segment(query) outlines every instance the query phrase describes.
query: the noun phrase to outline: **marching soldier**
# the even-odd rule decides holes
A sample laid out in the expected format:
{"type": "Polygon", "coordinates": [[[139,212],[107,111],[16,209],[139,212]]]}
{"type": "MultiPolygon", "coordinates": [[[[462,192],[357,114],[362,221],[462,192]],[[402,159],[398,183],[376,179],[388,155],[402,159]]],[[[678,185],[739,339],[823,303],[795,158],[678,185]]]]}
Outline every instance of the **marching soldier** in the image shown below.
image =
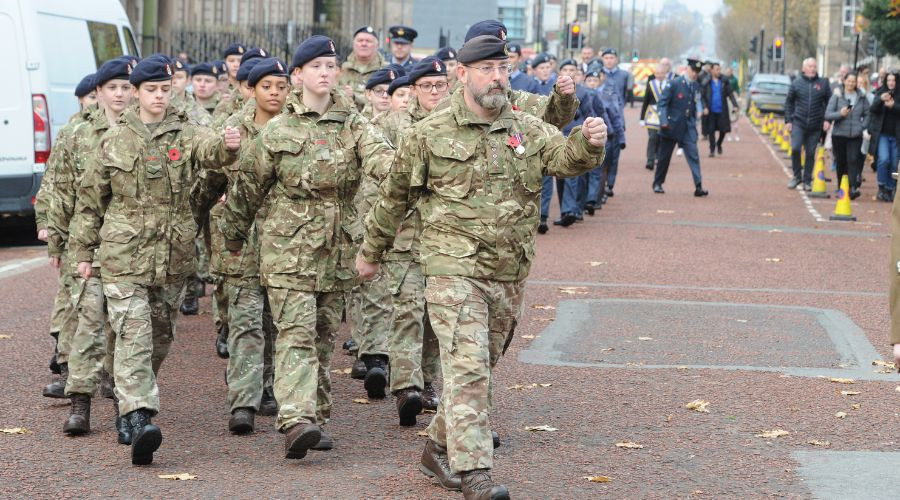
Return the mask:
{"type": "Polygon", "coordinates": [[[186,281],[196,268],[194,239],[198,226],[189,204],[189,193],[198,167],[214,168],[234,161],[240,142],[240,134],[230,129],[222,135],[189,124],[185,115],[169,106],[173,68],[172,62],[164,56],[150,56],[136,65],[128,80],[136,89],[137,107],[124,112],[116,126],[103,136],[86,166],[79,189],[69,243],[78,263],[78,273],[86,280],[91,279],[96,250],[102,268],[103,292],[106,297],[110,322],[116,334],[114,362],[115,391],[120,410],[132,427],[131,460],[134,465],[149,465],[162,440],[161,430],[151,423],[151,417],[160,410],[156,376],[174,338],[176,315],[186,281]]]}
{"type": "MultiPolygon", "coordinates": [[[[244,60],[243,57],[247,51],[247,49],[245,45],[239,42],[236,42],[229,45],[223,52],[223,60],[226,66],[229,85],[228,84],[229,90],[233,90],[237,88],[238,84],[237,75],[238,70],[241,64],[244,60]]],[[[261,55],[265,58],[265,52],[261,55]]]]}
{"type": "Polygon", "coordinates": [[[417,31],[412,28],[405,26],[393,26],[389,28],[390,40],[390,48],[392,55],[390,63],[399,65],[405,70],[409,70],[416,61],[411,55],[412,46],[415,39],[418,35],[417,31]]]}
{"type": "Polygon", "coordinates": [[[677,144],[682,150],[690,168],[695,186],[694,197],[708,196],[708,191],[703,190],[697,141],[696,117],[700,88],[697,78],[703,64],[698,60],[688,59],[688,68],[685,74],[674,79],[663,91],[657,106],[660,125],[660,134],[659,156],[653,183],[653,192],[660,194],[664,193],[663,187],[667,174],[672,154],[677,144]]]}
{"type": "Polygon", "coordinates": [[[228,250],[241,251],[258,210],[268,196],[269,212],[260,234],[260,269],[262,284],[266,287],[277,331],[274,388],[279,407],[276,425],[285,435],[285,458],[301,459],[324,438],[322,427],[331,416],[330,359],[344,304],[344,295],[358,280],[352,264],[360,236],[353,233],[358,216],[352,202],[363,172],[390,166],[394,151],[384,142],[379,132],[358,112],[354,102],[336,90],[338,67],[334,42],[325,36],[313,36],[299,45],[291,64],[301,76],[302,88],[289,96],[285,111],[271,120],[262,130],[248,159],[254,174],[239,177],[228,194],[222,228],[228,250]]]}
{"type": "Polygon", "coordinates": [[[191,93],[187,92],[186,88],[190,78],[187,66],[179,60],[174,61],[175,66],[173,76],[173,93],[171,101],[171,105],[188,116],[189,121],[194,125],[203,126],[210,126],[212,122],[212,118],[210,114],[200,106],[191,93]]]}
{"type": "Polygon", "coordinates": [[[509,342],[522,308],[524,285],[534,254],[534,237],[539,218],[539,203],[542,175],[574,176],[587,171],[602,160],[607,130],[601,119],[589,118],[566,139],[556,129],[527,114],[513,110],[508,97],[509,60],[505,40],[487,35],[471,38],[460,51],[457,72],[464,91],[452,94],[450,106],[430,115],[403,134],[396,159],[366,223],[366,234],[356,264],[363,279],[374,277],[404,215],[417,206],[423,222],[419,253],[426,281],[425,298],[430,322],[439,341],[444,382],[442,402],[428,429],[429,438],[419,467],[447,488],[462,489],[465,498],[509,498],[508,489],[491,481],[490,470],[493,466],[492,438],[488,421],[491,372],[509,342]]]}
{"type": "Polygon", "coordinates": [[[405,75],[397,78],[388,86],[388,93],[391,98],[391,110],[395,112],[407,110],[409,100],[411,96],[410,84],[408,79],[405,75]]]}
{"type": "Polygon", "coordinates": [[[452,87],[456,82],[456,68],[458,64],[457,57],[457,51],[451,47],[443,47],[436,52],[434,56],[442,60],[447,70],[447,77],[450,84],[452,87]]]}
{"type": "Polygon", "coordinates": [[[237,47],[241,49],[240,56],[234,54],[226,57],[226,65],[228,69],[229,87],[228,91],[230,95],[229,99],[220,101],[217,105],[213,113],[213,126],[218,128],[229,117],[238,112],[243,108],[245,101],[244,96],[248,93],[248,89],[241,90],[242,82],[246,82],[246,76],[250,70],[245,70],[244,79],[237,78],[240,70],[247,62],[257,59],[269,57],[269,54],[263,48],[253,48],[245,51],[241,45],[237,47]],[[231,73],[235,59],[238,62],[233,77],[231,73]]]}
{"type": "Polygon", "coordinates": [[[191,79],[193,91],[193,97],[200,106],[211,115],[212,115],[220,99],[217,87],[220,70],[217,66],[212,63],[206,62],[195,64],[191,69],[191,79]]]}
{"type": "Polygon", "coordinates": [[[374,27],[366,25],[359,28],[354,32],[352,52],[341,66],[341,73],[338,84],[340,88],[344,90],[347,96],[353,96],[357,106],[360,110],[367,104],[366,93],[366,83],[376,71],[384,65],[384,59],[378,49],[378,38],[374,27]]]}

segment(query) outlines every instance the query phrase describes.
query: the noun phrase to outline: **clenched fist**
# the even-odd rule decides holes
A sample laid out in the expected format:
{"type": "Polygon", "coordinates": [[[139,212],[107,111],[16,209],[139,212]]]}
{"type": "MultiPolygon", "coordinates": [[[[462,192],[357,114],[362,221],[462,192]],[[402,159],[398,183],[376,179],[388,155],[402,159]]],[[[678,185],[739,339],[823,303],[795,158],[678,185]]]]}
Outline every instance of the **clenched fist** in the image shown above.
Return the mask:
{"type": "Polygon", "coordinates": [[[356,269],[360,277],[364,280],[369,280],[373,278],[377,273],[379,269],[379,263],[369,263],[363,258],[361,254],[357,254],[356,261],[356,269]]]}
{"type": "Polygon", "coordinates": [[[598,117],[588,117],[584,122],[582,128],[582,133],[591,145],[598,147],[605,145],[607,140],[607,127],[603,119],[598,117]]]}
{"type": "Polygon", "coordinates": [[[575,84],[572,78],[568,76],[559,76],[556,84],[557,88],[562,95],[575,95],[575,84]]]}
{"type": "Polygon", "coordinates": [[[230,127],[226,127],[224,133],[224,140],[225,148],[230,151],[236,151],[240,148],[241,142],[241,136],[239,130],[235,128],[230,127]]]}

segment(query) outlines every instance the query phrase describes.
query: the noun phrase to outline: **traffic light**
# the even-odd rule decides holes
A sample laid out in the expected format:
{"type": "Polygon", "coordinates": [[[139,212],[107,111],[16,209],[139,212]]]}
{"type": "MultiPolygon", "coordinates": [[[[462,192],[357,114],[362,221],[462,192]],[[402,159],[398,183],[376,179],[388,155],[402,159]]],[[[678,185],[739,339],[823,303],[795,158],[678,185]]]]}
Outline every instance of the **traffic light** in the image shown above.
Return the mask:
{"type": "Polygon", "coordinates": [[[773,39],[772,51],[773,50],[772,60],[777,61],[782,61],[784,58],[784,42],[783,37],[777,37],[773,39]]]}
{"type": "Polygon", "coordinates": [[[767,59],[772,60],[773,56],[773,48],[772,46],[768,46],[766,50],[767,59]]]}
{"type": "Polygon", "coordinates": [[[638,49],[633,49],[632,52],[632,57],[631,55],[632,62],[638,62],[639,60],[639,53],[638,49]]]}
{"type": "Polygon", "coordinates": [[[568,28],[567,47],[569,49],[578,50],[582,48],[583,44],[583,39],[584,35],[581,27],[579,22],[574,22],[569,24],[568,28]]]}
{"type": "Polygon", "coordinates": [[[750,53],[754,55],[757,51],[758,38],[759,37],[755,36],[750,40],[750,53]]]}

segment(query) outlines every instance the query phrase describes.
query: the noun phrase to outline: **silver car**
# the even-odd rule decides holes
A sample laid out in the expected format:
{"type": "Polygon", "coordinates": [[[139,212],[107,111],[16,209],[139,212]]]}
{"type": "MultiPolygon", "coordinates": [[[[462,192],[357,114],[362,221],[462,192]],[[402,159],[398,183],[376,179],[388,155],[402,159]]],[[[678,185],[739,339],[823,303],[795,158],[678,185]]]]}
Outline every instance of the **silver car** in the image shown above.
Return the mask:
{"type": "Polygon", "coordinates": [[[748,97],[749,95],[748,106],[753,102],[759,110],[763,112],[770,112],[783,113],[787,95],[791,82],[790,78],[786,75],[774,74],[757,74],[752,79],[749,86],[748,97]]]}

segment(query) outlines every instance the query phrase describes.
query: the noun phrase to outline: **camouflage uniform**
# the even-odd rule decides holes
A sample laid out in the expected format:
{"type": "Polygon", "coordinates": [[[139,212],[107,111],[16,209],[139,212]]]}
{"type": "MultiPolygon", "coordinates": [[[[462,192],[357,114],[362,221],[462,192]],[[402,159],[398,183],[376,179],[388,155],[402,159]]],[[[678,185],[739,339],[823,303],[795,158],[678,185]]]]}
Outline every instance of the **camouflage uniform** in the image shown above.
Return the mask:
{"type": "MultiPolygon", "coordinates": [[[[351,53],[346,60],[341,66],[341,74],[338,83],[338,87],[343,93],[343,87],[349,85],[353,90],[353,94],[354,101],[358,109],[362,110],[368,102],[365,96],[365,85],[367,81],[373,73],[386,64],[381,53],[376,51],[372,61],[368,64],[364,64],[357,60],[355,53],[351,53]]],[[[370,113],[366,118],[372,118],[370,113]]]]}
{"type": "Polygon", "coordinates": [[[190,125],[185,115],[170,107],[160,124],[145,125],[134,111],[128,109],[101,139],[94,154],[88,160],[78,192],[69,242],[77,262],[93,262],[95,250],[99,247],[99,258],[103,273],[103,291],[107,299],[110,322],[117,336],[114,363],[115,393],[123,415],[142,408],[154,414],[160,410],[156,375],[174,337],[176,316],[186,279],[197,269],[193,242],[198,226],[189,204],[189,195],[198,167],[212,168],[234,161],[236,155],[225,150],[222,137],[207,129],[190,125]]]}
{"type": "MultiPolygon", "coordinates": [[[[572,121],[579,106],[579,101],[574,94],[568,95],[561,94],[555,85],[549,97],[520,90],[509,89],[508,98],[513,109],[521,111],[536,117],[558,128],[562,129],[572,121]]],[[[450,96],[442,100],[433,111],[438,111],[449,107],[451,102],[449,97],[462,92],[462,83],[458,81],[451,87],[450,96]]]]}
{"type": "MultiPolygon", "coordinates": [[[[227,399],[232,412],[238,408],[252,408],[258,411],[264,387],[271,387],[273,377],[272,352],[275,332],[267,297],[259,278],[259,243],[258,228],[265,220],[267,212],[266,204],[257,212],[242,252],[238,256],[225,249],[223,235],[218,225],[225,204],[218,202],[240,173],[241,157],[238,161],[225,167],[222,171],[203,170],[192,194],[192,203],[202,215],[212,203],[220,216],[211,219],[210,230],[212,238],[210,270],[220,279],[227,298],[227,319],[229,327],[228,346],[229,355],[226,376],[228,391],[227,399]]],[[[241,133],[241,156],[252,152],[252,142],[259,134],[260,126],[254,123],[256,102],[251,99],[242,110],[225,121],[224,126],[238,129],[241,133]]]]}
{"type": "Polygon", "coordinates": [[[367,262],[378,262],[391,245],[400,222],[413,206],[417,206],[423,222],[420,244],[420,257],[426,281],[425,297],[429,318],[440,344],[444,388],[440,407],[427,432],[432,441],[447,448],[453,473],[492,468],[493,456],[489,421],[491,372],[508,343],[521,312],[523,286],[534,257],[534,235],[539,219],[539,200],[543,175],[574,176],[588,171],[602,160],[603,148],[591,146],[577,128],[565,139],[557,129],[507,105],[491,123],[477,116],[466,107],[462,93],[453,94],[449,108],[433,113],[404,133],[394,165],[366,222],[366,236],[360,252],[367,262]],[[519,153],[507,144],[517,133],[524,138],[519,153]]]}
{"type": "Polygon", "coordinates": [[[172,94],[171,104],[177,111],[185,113],[190,123],[194,125],[207,127],[212,125],[212,117],[206,110],[202,108],[194,98],[192,94],[186,91],[185,96],[181,97],[176,94],[172,94]]]}
{"type": "Polygon", "coordinates": [[[330,360],[344,302],[344,293],[356,283],[355,256],[360,237],[357,231],[357,213],[352,203],[362,172],[390,164],[394,154],[379,134],[336,89],[332,92],[333,105],[321,116],[302,104],[302,90],[295,90],[288,98],[284,112],[268,122],[255,143],[251,155],[240,166],[248,171],[237,178],[228,195],[222,230],[229,248],[234,249],[247,239],[257,211],[268,195],[269,213],[261,228],[260,267],[262,282],[267,289],[273,317],[278,333],[275,345],[275,397],[279,404],[276,426],[283,431],[299,423],[324,424],[330,416],[330,360]]]}
{"type": "Polygon", "coordinates": [[[109,130],[110,124],[104,109],[97,109],[73,131],[68,154],[62,160],[56,173],[56,183],[54,200],[48,213],[48,222],[54,236],[48,241],[48,248],[51,254],[65,254],[65,266],[60,269],[67,275],[67,290],[70,296],[71,305],[76,312],[77,328],[71,340],[69,362],[69,376],[66,386],[66,395],[79,394],[93,395],[99,384],[103,368],[112,366],[112,354],[107,348],[114,339],[106,313],[106,304],[102,291],[100,262],[96,255],[92,258],[93,266],[91,279],[85,280],[77,272],[77,262],[68,241],[75,208],[77,191],[82,179],[87,160],[94,152],[102,135],[109,130]]]}
{"type": "Polygon", "coordinates": [[[246,102],[238,88],[234,87],[230,92],[231,96],[230,100],[220,100],[212,114],[213,128],[220,128],[228,118],[237,113],[241,112],[246,102]]]}

